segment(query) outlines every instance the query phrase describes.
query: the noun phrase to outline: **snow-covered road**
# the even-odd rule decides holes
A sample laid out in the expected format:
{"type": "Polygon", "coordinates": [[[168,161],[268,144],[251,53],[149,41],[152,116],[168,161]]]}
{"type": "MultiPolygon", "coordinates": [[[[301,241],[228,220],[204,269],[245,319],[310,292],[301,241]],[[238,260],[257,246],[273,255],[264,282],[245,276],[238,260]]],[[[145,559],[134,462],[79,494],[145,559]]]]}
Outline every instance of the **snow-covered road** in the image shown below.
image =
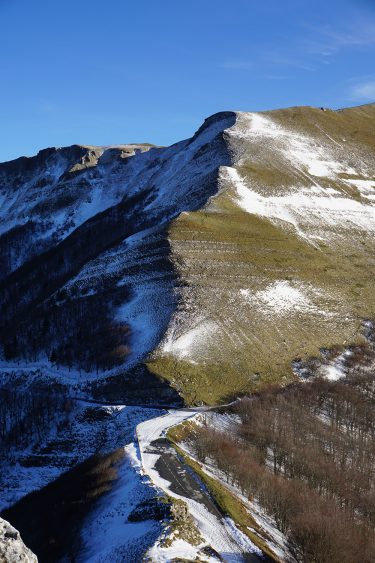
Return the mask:
{"type": "MultiPolygon", "coordinates": [[[[140,423],[137,427],[137,434],[143,470],[150,478],[155,486],[159,488],[171,497],[182,500],[188,505],[189,511],[207,545],[220,554],[221,560],[230,563],[248,561],[259,562],[259,550],[235,526],[233,522],[228,519],[224,519],[209,494],[198,480],[180,459],[165,437],[167,429],[195,416],[200,412],[187,409],[173,410],[162,416],[140,423]]],[[[176,557],[191,557],[194,549],[197,556],[202,546],[194,547],[181,540],[172,543],[172,547],[164,548],[157,543],[150,552],[153,561],[167,562],[176,557]]],[[[206,561],[218,561],[216,557],[209,556],[206,561]]]]}

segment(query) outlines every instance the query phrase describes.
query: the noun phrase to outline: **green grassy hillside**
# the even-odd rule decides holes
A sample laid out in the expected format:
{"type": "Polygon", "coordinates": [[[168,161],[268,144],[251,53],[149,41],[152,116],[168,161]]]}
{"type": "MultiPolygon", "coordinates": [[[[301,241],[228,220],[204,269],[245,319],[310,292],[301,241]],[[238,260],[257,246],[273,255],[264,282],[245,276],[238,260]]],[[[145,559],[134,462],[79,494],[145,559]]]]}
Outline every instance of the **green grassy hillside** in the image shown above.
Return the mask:
{"type": "Polygon", "coordinates": [[[170,226],[171,257],[180,277],[180,304],[165,339],[147,363],[150,369],[170,381],[189,403],[217,403],[270,382],[286,383],[294,378],[291,368],[292,359],[319,354],[319,348],[362,340],[362,319],[375,317],[374,273],[375,191],[375,105],[334,112],[310,108],[294,108],[260,114],[238,114],[236,124],[224,134],[233,158],[233,167],[220,167],[219,191],[202,210],[181,214],[170,226]]]}

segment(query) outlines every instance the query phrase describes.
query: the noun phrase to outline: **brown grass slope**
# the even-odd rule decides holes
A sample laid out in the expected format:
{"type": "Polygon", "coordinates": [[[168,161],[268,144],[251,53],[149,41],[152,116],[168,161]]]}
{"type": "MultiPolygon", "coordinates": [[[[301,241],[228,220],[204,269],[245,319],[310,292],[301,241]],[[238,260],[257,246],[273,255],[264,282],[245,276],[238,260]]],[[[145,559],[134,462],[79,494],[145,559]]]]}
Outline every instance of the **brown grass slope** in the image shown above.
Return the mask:
{"type": "Polygon", "coordinates": [[[200,210],[182,214],[170,224],[169,233],[172,259],[180,277],[180,303],[164,341],[151,357],[148,365],[152,371],[168,379],[189,403],[218,403],[234,395],[251,391],[268,382],[288,382],[294,378],[291,368],[291,360],[318,354],[320,348],[339,343],[360,341],[362,337],[362,319],[375,316],[374,269],[375,119],[375,104],[337,111],[302,107],[255,114],[238,114],[236,124],[225,132],[225,138],[232,155],[235,172],[252,195],[245,209],[236,184],[225,166],[221,168],[219,192],[200,210]]]}

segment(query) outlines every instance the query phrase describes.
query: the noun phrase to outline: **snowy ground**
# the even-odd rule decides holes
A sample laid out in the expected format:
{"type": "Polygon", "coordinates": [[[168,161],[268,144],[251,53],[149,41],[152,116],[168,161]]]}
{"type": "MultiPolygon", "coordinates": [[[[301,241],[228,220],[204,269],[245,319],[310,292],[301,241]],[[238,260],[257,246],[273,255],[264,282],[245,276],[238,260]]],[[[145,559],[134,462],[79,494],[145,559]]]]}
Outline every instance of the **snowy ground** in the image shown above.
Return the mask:
{"type": "Polygon", "coordinates": [[[85,521],[81,534],[82,548],[76,559],[78,563],[102,563],[112,561],[120,561],[124,563],[132,563],[140,561],[147,548],[155,542],[161,533],[162,529],[160,523],[152,519],[148,519],[138,522],[128,522],[128,516],[138,504],[152,498],[155,492],[149,485],[147,478],[141,475],[139,454],[133,442],[124,447],[126,455],[119,468],[119,475],[117,483],[111,491],[102,498],[95,509],[85,521]]]}
{"type": "MultiPolygon", "coordinates": [[[[270,516],[268,516],[258,503],[250,500],[235,486],[228,483],[225,475],[210,460],[206,460],[202,467],[206,474],[218,481],[239,499],[247,508],[257,524],[264,533],[261,538],[268,546],[273,553],[282,560],[288,560],[290,555],[286,546],[286,538],[277,528],[276,524],[270,516]]],[[[235,431],[235,427],[239,421],[238,416],[212,411],[208,411],[201,416],[197,421],[199,425],[203,421],[213,428],[219,428],[229,434],[235,431]]],[[[237,537],[239,542],[245,541],[244,545],[248,545],[249,539],[239,530],[235,527],[233,530],[237,537]]],[[[194,454],[186,443],[180,443],[179,446],[190,458],[196,461],[194,454]]],[[[227,519],[227,523],[232,526],[235,524],[227,519]]],[[[255,529],[251,531],[257,533],[255,529]]]]}
{"type": "Polygon", "coordinates": [[[8,507],[32,491],[40,489],[74,466],[88,458],[95,453],[106,454],[133,441],[135,428],[138,423],[148,418],[157,416],[162,411],[151,409],[113,405],[95,405],[81,401],[76,403],[70,414],[69,425],[64,428],[51,427],[49,433],[36,444],[29,444],[24,448],[13,451],[8,460],[1,460],[0,487],[0,510],[8,507]]]}
{"type": "Polygon", "coordinates": [[[366,204],[343,196],[340,192],[330,188],[324,189],[319,186],[313,186],[307,190],[300,187],[280,195],[264,196],[251,187],[235,168],[227,167],[221,167],[221,183],[227,182],[235,188],[237,195],[237,202],[239,206],[249,213],[264,217],[276,224],[292,225],[299,236],[313,244],[318,240],[332,242],[332,226],[337,229],[335,236],[339,236],[342,230],[359,229],[366,232],[375,230],[375,207],[370,203],[366,204]],[[324,236],[329,229],[329,235],[324,236]]]}
{"type": "Polygon", "coordinates": [[[167,430],[171,427],[195,416],[199,411],[186,410],[170,411],[166,415],[143,422],[137,426],[137,433],[143,470],[151,479],[156,486],[170,496],[183,501],[188,505],[189,511],[200,533],[204,540],[204,544],[195,547],[181,540],[174,541],[170,547],[166,548],[158,541],[149,552],[152,561],[170,561],[174,558],[193,558],[199,555],[201,560],[212,561],[217,561],[217,557],[203,556],[202,551],[203,545],[210,546],[226,562],[259,561],[259,550],[250,540],[239,531],[231,520],[222,518],[209,496],[198,480],[194,480],[187,469],[174,452],[165,437],[167,430]]]}
{"type": "Polygon", "coordinates": [[[144,552],[152,563],[172,561],[176,556],[193,559],[198,556],[202,561],[217,562],[219,556],[226,562],[242,562],[246,553],[246,561],[252,552],[256,561],[257,548],[239,531],[231,520],[223,518],[202,486],[183,465],[164,437],[168,428],[196,415],[202,411],[189,409],[170,411],[162,417],[159,410],[115,405],[95,405],[81,401],[74,409],[70,426],[64,433],[53,428],[42,444],[14,453],[14,460],[2,465],[1,507],[9,506],[33,490],[37,490],[58,477],[62,473],[96,452],[108,452],[122,446],[126,456],[119,462],[117,479],[112,489],[104,494],[96,503],[82,525],[80,535],[80,550],[77,556],[77,562],[103,563],[109,561],[118,561],[129,563],[143,560],[144,552]],[[185,501],[203,539],[202,544],[195,546],[182,539],[176,538],[167,548],[164,541],[166,531],[161,522],[151,516],[147,518],[147,504],[161,493],[185,501]],[[129,521],[128,517],[134,509],[146,503],[146,517],[140,521],[129,521]],[[179,484],[168,481],[159,465],[162,460],[176,477],[179,484]],[[175,493],[175,486],[192,487],[184,494],[175,493]],[[35,464],[29,465],[22,460],[35,459],[35,464]],[[104,421],[97,417],[97,413],[106,413],[104,421]],[[213,552],[201,551],[209,546],[213,552]],[[134,441],[137,423],[136,434],[140,446],[134,441]]]}
{"type": "Polygon", "coordinates": [[[129,514],[141,503],[146,502],[155,497],[155,489],[141,472],[140,456],[134,441],[136,424],[148,418],[158,416],[161,412],[160,410],[120,405],[102,405],[79,401],[71,414],[70,426],[63,431],[52,428],[50,432],[38,446],[30,446],[22,450],[12,452],[12,459],[2,462],[0,484],[1,509],[10,506],[30,492],[38,490],[55,479],[60,475],[95,453],[107,453],[123,447],[125,455],[118,465],[118,477],[112,489],[104,494],[95,504],[83,523],[80,534],[80,551],[77,555],[77,562],[103,563],[110,561],[120,561],[126,563],[141,561],[143,553],[156,542],[162,531],[161,523],[153,518],[135,522],[128,521],[129,514]]]}

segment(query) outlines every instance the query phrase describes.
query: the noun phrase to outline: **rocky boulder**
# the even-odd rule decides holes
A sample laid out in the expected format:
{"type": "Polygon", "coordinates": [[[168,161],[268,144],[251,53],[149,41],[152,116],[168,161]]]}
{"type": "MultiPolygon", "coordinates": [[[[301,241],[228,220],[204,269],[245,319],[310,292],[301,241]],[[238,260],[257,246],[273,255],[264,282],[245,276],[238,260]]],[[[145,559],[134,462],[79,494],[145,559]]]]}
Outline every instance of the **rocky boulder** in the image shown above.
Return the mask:
{"type": "Polygon", "coordinates": [[[37,557],[27,548],[23,542],[19,532],[6,521],[0,518],[0,563],[13,563],[17,562],[32,563],[37,563],[37,557]]]}

